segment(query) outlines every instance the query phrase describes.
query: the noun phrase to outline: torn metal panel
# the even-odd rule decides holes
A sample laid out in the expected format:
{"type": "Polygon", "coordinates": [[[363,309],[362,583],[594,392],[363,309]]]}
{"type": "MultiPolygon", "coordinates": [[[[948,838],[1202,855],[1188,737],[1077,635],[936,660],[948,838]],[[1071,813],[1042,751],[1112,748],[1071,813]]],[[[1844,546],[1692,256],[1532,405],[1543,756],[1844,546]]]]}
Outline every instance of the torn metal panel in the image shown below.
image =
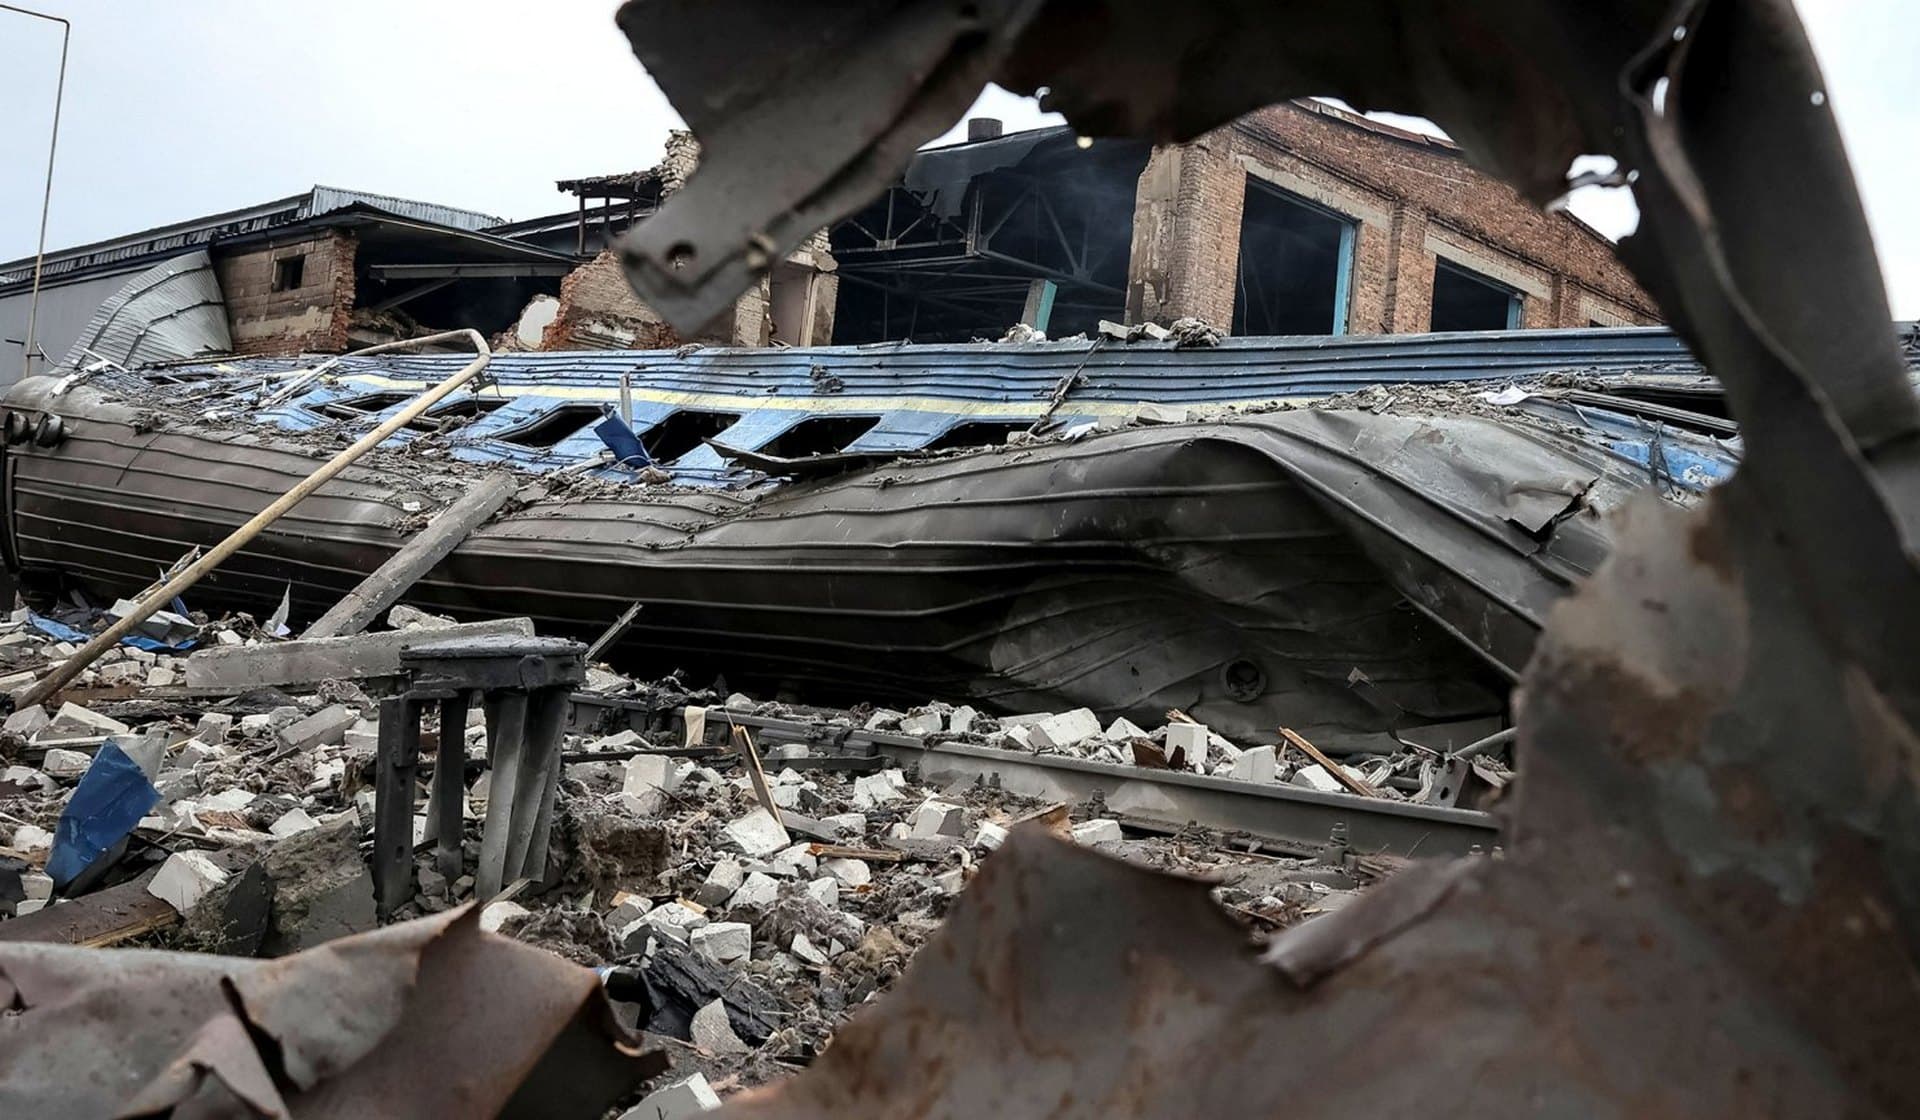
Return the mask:
{"type": "MultiPolygon", "coordinates": [[[[471,618],[527,614],[545,631],[591,637],[636,600],[645,608],[623,643],[630,658],[836,700],[969,696],[1011,711],[1089,707],[1151,719],[1176,706],[1227,735],[1264,738],[1285,724],[1331,750],[1392,749],[1396,729],[1504,713],[1506,683],[1524,664],[1546,610],[1608,551],[1603,515],[1649,481],[1639,464],[1563,425],[1476,407],[1466,404],[1405,415],[1334,407],[1281,410],[1208,423],[1146,426],[1078,440],[872,465],[829,480],[729,490],[566,484],[474,532],[411,588],[414,604],[471,618]]],[[[145,586],[154,565],[219,536],[310,466],[302,441],[176,417],[155,427],[149,411],[107,401],[104,387],[78,387],[60,401],[70,435],[52,451],[14,449],[10,512],[23,567],[64,573],[106,591],[145,586]]],[[[401,545],[414,511],[471,485],[469,469],[401,454],[349,471],[208,578],[227,601],[276,603],[289,582],[298,613],[322,611],[401,545]]],[[[29,384],[9,398],[17,406],[36,401],[29,384]]]]}
{"type": "Polygon", "coordinates": [[[92,366],[100,359],[128,367],[229,353],[232,349],[224,299],[209,253],[204,248],[161,263],[135,276],[98,308],[60,366],[74,371],[92,366]]]}
{"type": "Polygon", "coordinates": [[[593,1117],[665,1065],[662,1054],[640,1055],[610,1016],[596,974],[542,951],[479,931],[472,905],[269,961],[145,950],[98,951],[51,945],[0,944],[0,1079],[0,1113],[22,1116],[265,1115],[306,1117],[516,1115],[593,1117]]]}

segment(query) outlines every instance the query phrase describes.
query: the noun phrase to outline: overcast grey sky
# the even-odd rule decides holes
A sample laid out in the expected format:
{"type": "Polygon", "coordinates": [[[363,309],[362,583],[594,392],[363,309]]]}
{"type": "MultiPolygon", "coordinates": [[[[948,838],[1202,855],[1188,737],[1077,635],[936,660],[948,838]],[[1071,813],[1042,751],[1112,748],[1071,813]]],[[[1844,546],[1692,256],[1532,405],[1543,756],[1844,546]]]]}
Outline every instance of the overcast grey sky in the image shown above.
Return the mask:
{"type": "MultiPolygon", "coordinates": [[[[651,166],[677,118],[611,23],[611,0],[569,0],[535,7],[506,0],[342,0],[299,6],[274,0],[24,0],[23,5],[67,17],[74,25],[49,234],[52,249],[295,194],[317,183],[405,196],[522,219],[567,208],[553,180],[651,166]]],[[[1801,0],[1875,228],[1897,315],[1920,319],[1920,214],[1914,185],[1920,166],[1920,75],[1906,30],[1911,0],[1801,0]]],[[[36,235],[59,46],[58,26],[0,11],[0,261],[32,254],[36,235]]],[[[1575,211],[1614,235],[1632,224],[1631,206],[1595,190],[1575,211]]],[[[1032,102],[994,89],[975,111],[1003,117],[1013,129],[1047,121],[1032,102]]]]}

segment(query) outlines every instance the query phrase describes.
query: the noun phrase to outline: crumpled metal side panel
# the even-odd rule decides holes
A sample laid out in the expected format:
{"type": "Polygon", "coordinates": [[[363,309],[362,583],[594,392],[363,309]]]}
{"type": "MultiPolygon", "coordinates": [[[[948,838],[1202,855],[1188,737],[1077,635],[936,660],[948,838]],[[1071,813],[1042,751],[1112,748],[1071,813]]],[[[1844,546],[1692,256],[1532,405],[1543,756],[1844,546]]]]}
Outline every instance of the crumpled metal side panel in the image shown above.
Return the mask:
{"type": "MultiPolygon", "coordinates": [[[[1785,0],[1638,0],[1558,6],[1517,0],[1372,1],[1335,5],[1224,4],[1176,21],[1150,3],[1050,4],[1033,22],[1004,28],[1018,43],[1001,81],[1019,90],[1045,84],[1077,127],[1188,136],[1254,105],[1308,92],[1433,117],[1479,161],[1541,202],[1559,193],[1574,154],[1611,154],[1636,175],[1641,228],[1620,250],[1724,388],[1746,443],[1741,473],[1693,512],[1634,504],[1608,561],[1552,616],[1519,692],[1521,772],[1506,858],[1398,877],[1354,906],[1281,936],[1263,973],[1165,880],[1035,844],[1000,852],[894,998],[845,1031],[817,1069],[731,1109],[750,1116],[1009,1115],[1912,1115],[1920,1110],[1920,820],[1915,785],[1920,773],[1920,548],[1920,415],[1889,322],[1867,229],[1805,34],[1785,0]],[[892,1081],[872,1056],[904,1045],[921,1059],[892,1081]],[[1006,947],[1043,955],[1046,967],[1007,978],[1006,947]]],[[[674,235],[671,209],[654,219],[656,236],[674,235]]],[[[739,156],[777,163],[777,148],[739,156]]]]}
{"type": "MultiPolygon", "coordinates": [[[[1506,681],[1518,675],[1550,606],[1609,549],[1605,514],[1646,481],[1639,469],[1586,441],[1522,418],[1299,409],[1210,423],[1146,427],[1065,442],[931,460],[891,462],[826,482],[787,484],[762,497],[630,487],[557,494],[480,528],[409,592],[410,601],[466,617],[530,615],[546,630],[591,636],[635,599],[646,605],[623,650],[647,668],[723,674],[738,686],[799,688],[815,699],[924,701],[928,695],[965,696],[1016,712],[1085,705],[1150,721],[1177,706],[1225,734],[1264,739],[1286,724],[1327,750],[1392,749],[1389,730],[1503,714],[1506,681]]],[[[23,563],[80,578],[104,593],[138,590],[165,558],[214,541],[311,466],[304,447],[275,434],[240,442],[181,421],[140,432],[141,416],[82,385],[62,400],[68,440],[17,455],[10,511],[23,563]]],[[[403,473],[378,463],[351,470],[209,578],[223,600],[276,605],[289,581],[300,618],[322,611],[403,541],[408,500],[459,489],[461,468],[408,459],[403,473]]]]}
{"type": "Polygon", "coordinates": [[[65,368],[79,369],[101,356],[128,367],[232,352],[232,346],[223,295],[208,252],[203,249],[165,261],[131,278],[95,312],[61,365],[65,368]]]}
{"type": "Polygon", "coordinates": [[[0,1116],[164,1116],[309,1117],[532,1115],[594,1117],[665,1064],[662,1054],[640,1055],[609,1015],[596,974],[540,950],[480,931],[471,906],[337,941],[276,961],[145,950],[102,951],[33,944],[0,945],[0,1104],[0,1116]]]}

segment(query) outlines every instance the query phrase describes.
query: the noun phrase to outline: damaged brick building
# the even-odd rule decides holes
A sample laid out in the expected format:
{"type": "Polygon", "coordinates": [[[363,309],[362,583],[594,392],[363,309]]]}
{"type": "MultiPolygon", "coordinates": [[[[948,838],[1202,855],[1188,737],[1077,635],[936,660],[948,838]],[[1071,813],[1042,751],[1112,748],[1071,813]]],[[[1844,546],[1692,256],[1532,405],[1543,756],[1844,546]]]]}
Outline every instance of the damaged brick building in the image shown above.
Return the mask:
{"type": "MultiPolygon", "coordinates": [[[[1327,335],[1657,324],[1654,303],[1616,260],[1608,240],[1566,213],[1542,213],[1470,166],[1447,140],[1393,127],[1315,100],[1264,108],[1181,146],[1079,138],[1064,127],[1001,135],[999,121],[974,119],[966,142],[920,151],[899,180],[871,204],[804,243],[704,328],[683,336],[631,292],[614,243],[686,182],[699,160],[699,144],[684,130],[671,134],[663,161],[647,170],[559,181],[576,202],[570,211],[511,223],[467,210],[331,188],[53,254],[47,260],[37,344],[48,366],[59,360],[101,303],[141,268],[203,246],[211,251],[236,354],[334,352],[438,328],[475,327],[510,350],[661,349],[692,343],[746,347],[995,338],[1022,321],[1057,338],[1095,330],[1100,320],[1169,322],[1189,315],[1241,335],[1327,335]]],[[[23,338],[31,261],[0,266],[0,328],[23,338]]]]}
{"type": "Polygon", "coordinates": [[[1541,213],[1506,186],[1468,166],[1458,149],[1443,139],[1386,125],[1324,103],[1303,100],[1259,110],[1185,145],[1153,147],[1138,141],[1081,141],[1064,127],[1000,136],[997,121],[975,120],[967,143],[921,152],[898,185],[832,231],[842,290],[834,341],[853,343],[904,337],[925,341],[994,337],[1011,322],[1024,321],[1057,337],[1094,328],[1100,319],[1166,322],[1189,315],[1242,334],[1363,334],[1492,329],[1645,325],[1660,322],[1654,303],[1615,259],[1608,240],[1566,213],[1541,213]]]}
{"type": "Polygon", "coordinates": [[[673,348],[689,341],[729,346],[818,345],[832,341],[837,285],[824,231],[776,265],[725,314],[688,338],[676,331],[632,293],[613,245],[622,231],[653,213],[666,197],[683,185],[698,163],[699,145],[687,130],[670,132],[663,161],[651,169],[558,182],[558,189],[577,198],[577,210],[497,227],[494,233],[587,259],[585,263],[565,279],[557,296],[540,296],[529,304],[507,345],[537,350],[673,348]]]}
{"type": "MultiPolygon", "coordinates": [[[[471,327],[492,333],[506,327],[535,292],[553,290],[576,263],[575,257],[484,232],[501,219],[469,210],[318,185],[302,194],[47,254],[43,269],[35,326],[35,371],[60,363],[103,304],[146,268],[202,249],[208,253],[225,307],[232,352],[242,354],[332,352],[418,333],[417,321],[443,328],[471,327]]],[[[32,301],[32,259],[0,264],[0,337],[23,344],[32,301]]],[[[0,378],[15,379],[24,367],[16,349],[0,367],[0,378]]]]}

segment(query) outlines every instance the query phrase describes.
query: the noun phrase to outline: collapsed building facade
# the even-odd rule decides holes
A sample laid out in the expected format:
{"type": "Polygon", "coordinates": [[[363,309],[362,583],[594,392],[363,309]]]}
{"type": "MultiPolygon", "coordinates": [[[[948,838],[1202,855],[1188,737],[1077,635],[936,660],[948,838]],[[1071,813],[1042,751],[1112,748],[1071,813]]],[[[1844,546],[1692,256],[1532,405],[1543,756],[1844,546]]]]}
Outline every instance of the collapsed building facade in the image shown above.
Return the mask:
{"type": "MultiPolygon", "coordinates": [[[[1052,91],[1079,128],[1187,140],[1248,106],[1317,88],[1435,115],[1535,202],[1562,192],[1572,154],[1608,151],[1634,170],[1644,228],[1624,249],[1689,343],[1656,329],[1243,342],[1184,315],[1166,334],[1100,326],[1093,341],[616,354],[428,355],[89,364],[7,394],[8,560],[67,594],[132,595],[79,628],[27,612],[0,627],[30,645],[4,743],[44,756],[5,775],[22,842],[55,849],[0,936],[0,969],[20,1106],[149,1112],[241,1097],[256,1113],[375,1099],[397,1081],[432,1109],[464,1095],[491,1110],[596,1115],[660,1069],[630,1047],[639,1027],[682,1067],[764,1053],[811,1069],[728,1103],[729,1116],[1399,1114],[1431,1111],[1436,1084],[1471,1070],[1473,1106],[1493,1114],[1909,1114],[1915,1102],[1913,677],[1914,549],[1915,330],[1892,329],[1816,67],[1787,5],[1698,2],[1667,11],[1465,3],[1431,10],[1304,12],[1294,23],[1168,24],[1157,5],[1110,5],[1107,35],[1081,36],[1077,4],[808,12],[740,4],[623,7],[636,52],[711,144],[706,168],[610,250],[652,313],[678,331],[718,322],[830,218],[858,211],[987,80],[1052,91]],[[309,897],[279,845],[327,827],[352,879],[366,834],[381,917],[456,909],[260,967],[167,953],[101,973],[68,924],[110,909],[73,883],[126,868],[127,840],[254,849],[173,851],[118,886],[216,932],[276,927],[275,876],[309,897]],[[436,982],[348,1018],[299,999],[352,954],[379,962],[378,977],[497,976],[501,1008],[535,1008],[482,1073],[407,1078],[420,1028],[464,998],[436,982]],[[216,643],[184,658],[185,692],[147,676],[140,737],[75,703],[41,709],[91,670],[148,622],[216,643]],[[583,647],[530,633],[577,632],[637,672],[693,664],[763,692],[966,698],[833,712],[586,668],[583,647]],[[185,799],[100,840],[80,878],[65,876],[97,774],[153,803],[133,764],[185,799]],[[499,645],[427,636],[454,623],[411,608],[362,638],[284,641],[290,624],[328,633],[404,596],[470,619],[499,645]],[[74,1041],[123,1034],[107,1079],[59,1076],[74,1041]],[[185,617],[187,588],[274,611],[266,623],[185,617]],[[556,947],[601,975],[507,953],[476,926],[556,947]],[[1452,803],[1466,774],[1513,794],[1493,817],[1452,803]],[[1489,72],[1527,92],[1524,128],[1485,92],[1489,72]],[[223,788],[214,779],[301,790],[307,804],[223,788]],[[1781,165],[1805,176],[1792,194],[1751,190],[1781,165]],[[219,697],[192,744],[178,706],[219,697]],[[710,88],[716,42],[739,83],[710,88]]],[[[689,1115],[720,1103],[704,1080],[661,1085],[627,1116],[689,1115]]]]}
{"type": "MultiPolygon", "coordinates": [[[[483,232],[502,219],[444,206],[329,187],[317,187],[301,195],[49,254],[43,263],[36,300],[32,258],[0,265],[0,332],[24,345],[30,315],[35,316],[35,371],[90,361],[84,347],[100,343],[96,311],[142,273],[158,264],[203,251],[193,267],[204,269],[192,301],[222,304],[222,322],[197,343],[207,353],[330,353],[419,333],[415,321],[494,332],[509,324],[535,292],[556,289],[576,258],[483,232]]],[[[28,363],[12,362],[0,374],[7,384],[18,378],[28,363]]],[[[95,354],[124,362],[128,352],[95,354]]]]}

